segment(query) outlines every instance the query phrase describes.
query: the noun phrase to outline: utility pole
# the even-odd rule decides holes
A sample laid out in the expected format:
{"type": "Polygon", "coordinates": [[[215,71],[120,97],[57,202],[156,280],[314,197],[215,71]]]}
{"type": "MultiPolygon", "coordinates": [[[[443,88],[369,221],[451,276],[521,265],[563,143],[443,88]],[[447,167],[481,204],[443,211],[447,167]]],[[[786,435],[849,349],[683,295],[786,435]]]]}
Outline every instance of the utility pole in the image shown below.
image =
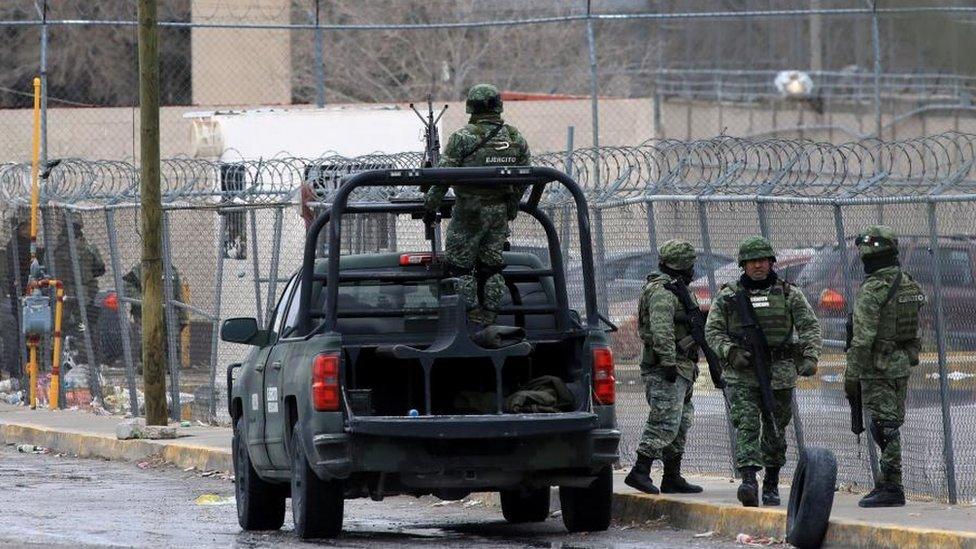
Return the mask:
{"type": "Polygon", "coordinates": [[[162,265],[159,118],[159,76],[157,10],[156,0],[139,0],[138,11],[139,94],[140,98],[140,179],[142,247],[141,270],[142,300],[142,353],[146,414],[147,425],[166,425],[168,417],[166,405],[162,276],[162,265]]]}

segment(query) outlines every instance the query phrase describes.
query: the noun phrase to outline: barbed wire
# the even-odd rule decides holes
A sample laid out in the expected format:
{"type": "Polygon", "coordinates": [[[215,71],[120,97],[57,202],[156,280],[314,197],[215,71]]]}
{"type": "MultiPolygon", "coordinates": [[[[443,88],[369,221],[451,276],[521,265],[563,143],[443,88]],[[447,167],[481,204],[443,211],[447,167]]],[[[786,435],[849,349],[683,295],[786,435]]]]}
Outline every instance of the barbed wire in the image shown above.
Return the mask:
{"type": "MultiPolygon", "coordinates": [[[[864,140],[837,145],[806,140],[721,137],[689,141],[654,139],[636,146],[585,148],[565,153],[550,153],[534,156],[531,164],[566,170],[584,187],[591,202],[617,201],[655,195],[742,195],[827,198],[918,196],[947,193],[966,194],[976,192],[972,169],[976,155],[976,134],[952,132],[899,141],[864,140]]],[[[370,169],[402,169],[419,167],[423,156],[419,151],[390,154],[376,153],[355,157],[330,154],[315,158],[283,157],[228,162],[184,157],[167,159],[161,162],[161,188],[165,202],[257,204],[290,200],[300,191],[305,199],[326,203],[347,175],[370,169]]],[[[126,161],[68,158],[55,165],[44,187],[44,199],[61,203],[99,205],[136,202],[139,195],[139,167],[126,161]]],[[[13,204],[30,199],[30,163],[0,164],[0,197],[13,204]]],[[[396,194],[417,192],[410,188],[360,188],[352,199],[359,201],[386,200],[396,194]]],[[[554,186],[543,196],[547,203],[557,204],[570,199],[564,192],[554,186]]]]}

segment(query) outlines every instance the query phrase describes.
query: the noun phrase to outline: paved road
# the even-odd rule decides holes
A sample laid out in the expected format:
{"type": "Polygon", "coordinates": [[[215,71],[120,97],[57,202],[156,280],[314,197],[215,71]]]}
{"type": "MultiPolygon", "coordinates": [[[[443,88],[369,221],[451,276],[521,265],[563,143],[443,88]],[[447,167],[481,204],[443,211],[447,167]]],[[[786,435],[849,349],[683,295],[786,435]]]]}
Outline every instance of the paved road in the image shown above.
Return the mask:
{"type": "MultiPolygon", "coordinates": [[[[0,517],[0,547],[21,547],[27,545],[62,547],[136,546],[143,547],[308,547],[296,540],[290,531],[290,513],[283,532],[250,534],[241,532],[237,524],[232,482],[164,466],[143,470],[136,465],[49,455],[19,453],[11,446],[0,447],[0,517]],[[201,506],[194,501],[204,493],[227,499],[223,505],[201,506]]],[[[672,530],[652,524],[639,526],[615,524],[609,532],[585,535],[566,534],[559,519],[551,519],[542,524],[517,526],[505,524],[498,508],[487,508],[480,502],[438,504],[436,500],[401,497],[377,503],[362,499],[346,502],[346,533],[337,544],[324,542],[320,545],[347,547],[437,547],[637,548],[692,547],[707,548],[736,547],[729,539],[698,539],[690,532],[672,530]]]]}

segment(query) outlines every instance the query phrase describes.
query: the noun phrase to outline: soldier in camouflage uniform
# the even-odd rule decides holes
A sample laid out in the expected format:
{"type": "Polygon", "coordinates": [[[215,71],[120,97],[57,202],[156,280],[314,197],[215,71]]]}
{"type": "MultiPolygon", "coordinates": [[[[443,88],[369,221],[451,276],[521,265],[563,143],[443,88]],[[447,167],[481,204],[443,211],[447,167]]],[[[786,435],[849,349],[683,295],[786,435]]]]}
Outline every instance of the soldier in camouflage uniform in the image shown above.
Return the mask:
{"type": "MultiPolygon", "coordinates": [[[[141,271],[141,264],[137,264],[123,276],[125,297],[142,300],[141,271]]],[[[189,323],[189,315],[186,309],[178,306],[174,306],[177,324],[176,342],[177,354],[177,364],[182,361],[182,347],[178,336],[189,323]]],[[[179,273],[175,266],[172,266],[172,294],[170,299],[186,304],[183,288],[179,273]]],[[[133,303],[131,309],[134,327],[141,332],[141,304],[133,303]]],[[[165,319],[165,302],[164,304],[164,318],[163,329],[164,344],[166,340],[167,323],[165,319]]],[[[168,352],[168,343],[164,348],[164,357],[168,352]]],[[[165,269],[163,276],[165,280],[165,269]]]]}
{"type": "Polygon", "coordinates": [[[776,258],[771,244],[764,238],[755,236],[745,239],[739,246],[738,261],[744,272],[739,281],[724,285],[713,303],[707,319],[705,331],[708,344],[726,363],[724,375],[728,385],[732,421],[737,433],[735,460],[743,476],[737,497],[745,506],[757,506],[759,500],[756,473],[765,466],[762,492],[763,505],[779,505],[778,479],[780,468],[785,464],[786,444],[785,431],[792,418],[791,404],[797,375],[810,376],[815,375],[822,345],[821,329],[815,314],[801,291],[788,282],[780,279],[772,268],[776,258]],[[770,349],[771,386],[775,402],[773,414],[776,420],[774,426],[761,411],[761,395],[752,355],[743,345],[742,322],[736,310],[734,296],[743,289],[749,297],[770,349]]]}
{"type": "Polygon", "coordinates": [[[689,483],[679,474],[687,432],[692,422],[694,411],[692,400],[693,386],[698,374],[697,360],[699,350],[691,335],[691,328],[685,310],[675,293],[668,287],[677,284],[688,285],[693,278],[696,253],[691,244],[683,240],[669,240],[659,248],[660,271],[649,275],[640,299],[638,313],[638,328],[644,347],[640,368],[650,412],[637,451],[637,461],[625,480],[626,484],[646,493],[655,494],[659,492],[650,478],[650,468],[654,460],[662,460],[665,467],[660,490],[665,493],[697,493],[703,491],[701,487],[689,483]]]}
{"type": "MultiPolygon", "coordinates": [[[[525,187],[497,186],[475,187],[468,185],[455,188],[456,199],[446,237],[444,258],[446,273],[459,278],[459,292],[468,304],[472,330],[477,331],[494,321],[506,287],[501,272],[504,267],[502,253],[504,244],[509,236],[509,222],[515,219],[525,187]]],[[[468,123],[449,137],[438,167],[519,166],[528,165],[530,157],[528,144],[516,128],[505,123],[501,116],[503,108],[500,93],[493,85],[480,84],[471,88],[467,96],[466,110],[471,116],[468,123]]],[[[448,189],[447,185],[437,185],[428,190],[425,206],[427,213],[424,222],[431,223],[448,189]]]]}
{"type": "Polygon", "coordinates": [[[873,490],[858,503],[862,507],[900,506],[905,504],[902,480],[900,435],[899,430],[904,421],[906,392],[910,368],[918,364],[920,345],[918,330],[919,309],[926,302],[921,286],[899,267],[898,242],[891,229],[885,226],[870,226],[858,238],[856,243],[867,277],[861,287],[854,304],[852,332],[845,374],[845,391],[849,398],[861,394],[863,405],[870,415],[869,433],[881,449],[880,474],[873,490]]]}

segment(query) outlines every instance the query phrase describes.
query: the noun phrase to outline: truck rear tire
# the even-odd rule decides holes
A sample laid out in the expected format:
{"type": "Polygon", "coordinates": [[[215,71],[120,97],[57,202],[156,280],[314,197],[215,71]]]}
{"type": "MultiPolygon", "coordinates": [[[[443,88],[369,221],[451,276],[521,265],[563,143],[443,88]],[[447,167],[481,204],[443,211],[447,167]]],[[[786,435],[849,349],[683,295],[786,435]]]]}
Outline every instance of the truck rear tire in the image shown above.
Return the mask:
{"type": "Polygon", "coordinates": [[[342,482],[338,480],[322,481],[309,466],[304,447],[301,441],[301,429],[296,424],[293,430],[291,447],[292,451],[291,491],[293,521],[296,533],[300,539],[327,538],[336,538],[341,534],[344,509],[344,494],[342,482]]]}
{"type": "Polygon", "coordinates": [[[607,467],[598,473],[597,478],[587,487],[583,488],[562,486],[559,491],[563,522],[569,532],[583,532],[604,531],[608,529],[611,518],[613,491],[613,481],[611,468],[607,467]]]}
{"type": "Polygon", "coordinates": [[[285,487],[270,483],[261,479],[253,468],[249,458],[245,430],[245,421],[242,416],[236,422],[233,437],[232,451],[235,477],[235,492],[239,524],[244,531],[278,530],[283,526],[285,511],[285,487]]]}
{"type": "Polygon", "coordinates": [[[542,522],[548,518],[550,506],[550,487],[546,487],[527,490],[514,489],[500,491],[500,500],[504,518],[510,523],[542,522]]]}

